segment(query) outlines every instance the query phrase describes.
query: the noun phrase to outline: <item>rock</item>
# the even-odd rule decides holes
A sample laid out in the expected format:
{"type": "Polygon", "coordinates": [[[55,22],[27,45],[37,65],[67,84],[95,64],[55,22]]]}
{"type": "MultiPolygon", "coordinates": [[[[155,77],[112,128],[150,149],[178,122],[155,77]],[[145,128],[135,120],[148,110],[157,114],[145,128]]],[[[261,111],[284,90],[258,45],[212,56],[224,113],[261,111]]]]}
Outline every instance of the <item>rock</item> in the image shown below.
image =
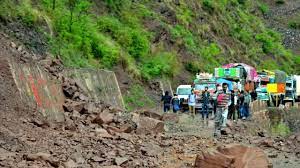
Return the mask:
{"type": "Polygon", "coordinates": [[[66,97],[71,98],[72,98],[74,94],[78,89],[76,86],[65,86],[67,87],[63,87],[63,93],[64,93],[66,97]]]}
{"type": "Polygon", "coordinates": [[[86,103],[84,107],[84,111],[85,111],[89,114],[97,114],[101,112],[102,111],[102,107],[101,106],[99,107],[96,106],[95,103],[86,103]]]}
{"type": "Polygon", "coordinates": [[[147,117],[143,117],[135,116],[134,117],[133,121],[135,121],[137,126],[136,133],[139,134],[156,133],[161,133],[165,131],[164,128],[164,123],[162,121],[147,117]]]}
{"type": "Polygon", "coordinates": [[[64,163],[63,162],[63,166],[66,168],[74,168],[78,167],[76,163],[75,163],[72,159],[68,161],[64,163]]]}
{"type": "Polygon", "coordinates": [[[233,161],[234,163],[234,158],[227,156],[221,153],[216,151],[214,152],[211,151],[207,152],[202,151],[202,153],[196,157],[195,166],[193,167],[198,168],[231,168],[233,161]]]}
{"type": "Polygon", "coordinates": [[[24,48],[20,45],[17,49],[20,53],[23,49],[24,48]]]}
{"type": "Polygon", "coordinates": [[[66,117],[65,128],[66,130],[75,131],[76,131],[77,127],[76,129],[76,126],[73,121],[67,118],[66,117]]]}
{"type": "Polygon", "coordinates": [[[95,131],[96,135],[104,138],[112,138],[112,134],[111,136],[105,129],[100,128],[96,128],[95,131]]]}
{"type": "Polygon", "coordinates": [[[40,153],[32,154],[25,155],[26,160],[31,161],[41,160],[45,161],[49,161],[51,156],[50,154],[39,152],[40,153]]]}
{"type": "Polygon", "coordinates": [[[122,112],[123,110],[117,107],[111,106],[109,108],[110,112],[115,113],[122,112]]]}
{"type": "Polygon", "coordinates": [[[102,158],[98,156],[95,156],[90,159],[96,162],[102,162],[106,160],[107,159],[102,158]]]}
{"type": "Polygon", "coordinates": [[[88,97],[83,94],[80,94],[79,97],[80,100],[84,101],[88,101],[89,100],[88,97]]]}
{"type": "Polygon", "coordinates": [[[114,166],[101,166],[101,168],[121,168],[123,167],[112,165],[114,166]]]}
{"type": "Polygon", "coordinates": [[[34,118],[36,119],[32,119],[30,122],[39,127],[45,128],[50,126],[48,122],[44,121],[42,121],[38,119],[34,118]]]}
{"type": "Polygon", "coordinates": [[[73,112],[71,111],[75,110],[81,113],[82,112],[85,105],[85,103],[83,102],[77,102],[70,100],[66,100],[66,101],[63,105],[64,110],[68,112],[73,112]]]}
{"type": "Polygon", "coordinates": [[[73,160],[78,164],[82,164],[86,161],[85,160],[82,156],[81,153],[77,152],[78,153],[74,153],[71,155],[71,159],[73,160]]]}
{"type": "Polygon", "coordinates": [[[202,152],[199,156],[198,154],[195,163],[195,167],[198,168],[203,168],[201,167],[210,168],[222,168],[226,167],[231,168],[266,168],[270,167],[270,164],[267,158],[267,157],[261,149],[253,147],[249,147],[241,145],[232,144],[224,147],[219,147],[218,146],[217,151],[211,152],[202,152]]]}
{"type": "Polygon", "coordinates": [[[159,146],[152,143],[146,143],[142,145],[141,150],[142,154],[146,156],[151,156],[155,157],[161,154],[162,152],[162,148],[159,146]]]}
{"type": "Polygon", "coordinates": [[[72,113],[71,119],[74,120],[82,118],[81,117],[80,113],[77,111],[75,109],[72,113]]]}
{"type": "Polygon", "coordinates": [[[274,141],[270,138],[266,139],[263,139],[261,142],[260,141],[258,145],[260,146],[269,147],[273,147],[274,145],[274,141]]]}
{"type": "Polygon", "coordinates": [[[141,115],[151,118],[155,119],[160,120],[162,119],[162,115],[158,113],[153,111],[146,110],[142,112],[141,111],[141,115]]]}
{"type": "Polygon", "coordinates": [[[222,128],[221,133],[223,135],[230,135],[232,132],[230,128],[227,127],[223,129],[222,128]]]}
{"type": "Polygon", "coordinates": [[[115,159],[115,163],[119,166],[128,161],[128,158],[124,157],[118,157],[116,158],[115,159]]]}
{"type": "Polygon", "coordinates": [[[114,116],[114,114],[108,112],[108,111],[104,111],[98,115],[92,122],[92,123],[96,123],[100,125],[104,124],[108,124],[112,122],[113,122],[114,116]]]}
{"type": "Polygon", "coordinates": [[[231,129],[234,127],[233,121],[232,120],[228,120],[226,124],[227,127],[231,129]]]}
{"type": "Polygon", "coordinates": [[[177,123],[179,122],[179,118],[177,114],[171,113],[166,113],[168,114],[164,114],[161,119],[163,121],[169,121],[177,123]]]}
{"type": "Polygon", "coordinates": [[[10,42],[12,43],[10,44],[12,48],[16,48],[17,46],[14,42],[10,42]]]}
{"type": "Polygon", "coordinates": [[[277,158],[278,156],[278,154],[269,154],[268,157],[271,158],[277,158]]]}
{"type": "Polygon", "coordinates": [[[299,135],[297,135],[296,139],[299,143],[300,141],[300,133],[299,135]]]}

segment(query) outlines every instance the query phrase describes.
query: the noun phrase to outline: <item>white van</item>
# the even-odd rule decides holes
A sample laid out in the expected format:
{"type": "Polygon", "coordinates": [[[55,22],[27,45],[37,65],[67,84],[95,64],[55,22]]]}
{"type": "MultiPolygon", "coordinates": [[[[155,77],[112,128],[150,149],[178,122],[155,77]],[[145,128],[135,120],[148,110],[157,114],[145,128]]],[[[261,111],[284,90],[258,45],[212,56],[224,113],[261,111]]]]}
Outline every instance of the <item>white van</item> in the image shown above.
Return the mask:
{"type": "Polygon", "coordinates": [[[187,102],[189,94],[191,94],[192,86],[190,85],[180,85],[177,87],[176,94],[177,94],[180,101],[180,105],[183,106],[187,106],[188,104],[188,100],[187,102]]]}
{"type": "Polygon", "coordinates": [[[296,86],[295,84],[296,90],[295,88],[296,92],[295,90],[295,96],[298,101],[300,101],[300,75],[294,75],[294,78],[296,82],[296,86]]]}

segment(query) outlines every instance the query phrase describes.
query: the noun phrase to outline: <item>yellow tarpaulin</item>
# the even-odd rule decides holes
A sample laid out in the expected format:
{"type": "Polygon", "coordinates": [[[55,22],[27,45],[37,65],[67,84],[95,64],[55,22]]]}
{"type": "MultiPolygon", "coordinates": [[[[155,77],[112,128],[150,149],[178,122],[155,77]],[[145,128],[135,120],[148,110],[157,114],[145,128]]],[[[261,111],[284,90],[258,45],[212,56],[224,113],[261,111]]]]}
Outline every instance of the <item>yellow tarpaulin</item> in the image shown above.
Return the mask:
{"type": "Polygon", "coordinates": [[[277,90],[277,84],[267,84],[267,92],[270,93],[277,93],[278,91],[277,92],[278,88],[277,90]]]}

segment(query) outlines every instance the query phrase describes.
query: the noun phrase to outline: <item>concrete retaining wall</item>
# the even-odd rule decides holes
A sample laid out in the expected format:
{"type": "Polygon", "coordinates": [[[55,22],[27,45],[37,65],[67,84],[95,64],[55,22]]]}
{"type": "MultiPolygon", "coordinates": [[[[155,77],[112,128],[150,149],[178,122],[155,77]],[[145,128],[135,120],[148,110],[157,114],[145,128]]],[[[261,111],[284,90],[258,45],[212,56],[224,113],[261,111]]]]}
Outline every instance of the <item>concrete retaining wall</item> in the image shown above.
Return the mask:
{"type": "Polygon", "coordinates": [[[20,98],[26,102],[32,106],[30,107],[36,107],[39,112],[48,119],[52,121],[61,122],[64,120],[64,117],[62,105],[65,99],[62,91],[61,84],[57,81],[51,80],[47,73],[42,68],[35,64],[20,64],[13,60],[15,59],[10,59],[9,62],[12,74],[19,92],[20,94],[20,98]]]}
{"type": "Polygon", "coordinates": [[[123,109],[125,108],[121,92],[118,83],[117,79],[114,73],[115,72],[105,70],[83,69],[68,69],[70,70],[66,70],[64,75],[73,79],[79,84],[82,89],[87,93],[89,97],[96,101],[103,101],[107,103],[120,108],[123,109]]]}

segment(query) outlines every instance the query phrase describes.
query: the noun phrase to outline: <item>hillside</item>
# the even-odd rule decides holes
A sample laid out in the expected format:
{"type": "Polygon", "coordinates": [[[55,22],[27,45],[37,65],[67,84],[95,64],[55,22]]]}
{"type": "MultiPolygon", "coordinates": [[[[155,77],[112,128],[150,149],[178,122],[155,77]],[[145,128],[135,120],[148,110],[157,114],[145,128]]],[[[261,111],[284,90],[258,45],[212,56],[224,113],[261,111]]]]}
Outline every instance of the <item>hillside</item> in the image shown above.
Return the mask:
{"type": "MultiPolygon", "coordinates": [[[[266,16],[273,16],[270,7],[276,5],[273,1],[245,0],[192,0],[188,1],[178,0],[151,1],[147,0],[134,1],[128,0],[97,0],[93,1],[87,0],[44,0],[40,1],[32,0],[1,0],[0,15],[0,27],[8,34],[18,39],[34,52],[40,55],[51,55],[61,58],[66,66],[73,67],[86,67],[110,69],[115,71],[121,83],[128,83],[128,81],[151,81],[158,78],[168,78],[172,80],[174,85],[191,81],[192,76],[197,70],[213,72],[213,68],[229,62],[243,62],[261,69],[280,69],[289,73],[299,72],[300,59],[296,49],[294,53],[285,47],[293,48],[288,46],[285,39],[276,31],[281,29],[270,29],[276,27],[267,21],[276,20],[266,16]]],[[[125,97],[126,102],[132,102],[132,99],[139,100],[144,94],[143,88],[138,84],[131,84],[131,97],[125,97]]],[[[148,103],[154,106],[154,102],[148,101],[137,103],[143,106],[148,103]]],[[[299,48],[296,42],[294,48],[299,48]]],[[[128,90],[128,86],[122,89],[123,90],[128,90]]]]}

